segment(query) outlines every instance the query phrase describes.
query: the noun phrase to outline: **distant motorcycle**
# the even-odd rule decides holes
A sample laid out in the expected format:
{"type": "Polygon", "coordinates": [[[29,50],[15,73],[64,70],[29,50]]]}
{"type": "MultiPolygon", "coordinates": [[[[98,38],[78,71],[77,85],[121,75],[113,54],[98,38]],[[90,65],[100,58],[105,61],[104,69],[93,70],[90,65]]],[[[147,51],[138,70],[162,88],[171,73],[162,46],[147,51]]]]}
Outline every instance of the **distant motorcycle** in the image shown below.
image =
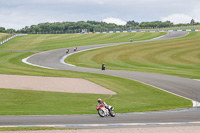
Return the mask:
{"type": "Polygon", "coordinates": [[[76,48],[75,46],[74,51],[77,51],[77,47],[76,48]]]}
{"type": "Polygon", "coordinates": [[[69,49],[67,49],[66,52],[67,55],[69,53],[69,49]]]}
{"type": "Polygon", "coordinates": [[[97,110],[100,117],[108,116],[115,117],[115,115],[116,115],[114,111],[113,112],[114,108],[112,106],[108,106],[107,109],[105,106],[97,105],[96,111],[97,110]]]}

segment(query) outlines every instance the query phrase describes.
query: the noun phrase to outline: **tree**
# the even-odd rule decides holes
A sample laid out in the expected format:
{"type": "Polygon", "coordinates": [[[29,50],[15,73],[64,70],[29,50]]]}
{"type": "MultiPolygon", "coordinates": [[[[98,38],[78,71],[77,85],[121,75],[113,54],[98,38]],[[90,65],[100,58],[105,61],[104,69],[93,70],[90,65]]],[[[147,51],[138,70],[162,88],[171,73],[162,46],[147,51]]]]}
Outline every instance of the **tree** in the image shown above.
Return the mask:
{"type": "Polygon", "coordinates": [[[156,28],[154,27],[160,28],[173,26],[173,23],[169,21],[164,22],[160,21],[154,21],[152,22],[144,22],[140,23],[140,27],[153,27],[156,28]]]}
{"type": "Polygon", "coordinates": [[[126,25],[129,26],[135,26],[139,25],[139,23],[134,21],[134,20],[130,21],[127,21],[126,25]]]}
{"type": "Polygon", "coordinates": [[[10,28],[12,29],[7,29],[6,32],[10,34],[14,33],[15,31],[15,29],[14,29],[10,28]]]}
{"type": "Polygon", "coordinates": [[[190,23],[191,24],[195,24],[195,22],[193,18],[190,23]]]}
{"type": "Polygon", "coordinates": [[[5,32],[5,28],[4,27],[0,27],[0,32],[5,32]]]}

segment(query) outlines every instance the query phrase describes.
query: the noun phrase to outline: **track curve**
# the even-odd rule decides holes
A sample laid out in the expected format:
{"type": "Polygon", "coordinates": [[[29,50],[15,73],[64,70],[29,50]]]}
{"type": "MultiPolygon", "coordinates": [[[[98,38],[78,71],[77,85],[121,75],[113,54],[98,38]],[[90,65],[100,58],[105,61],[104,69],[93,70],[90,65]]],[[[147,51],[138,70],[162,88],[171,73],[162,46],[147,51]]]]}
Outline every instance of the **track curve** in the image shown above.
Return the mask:
{"type": "MultiPolygon", "coordinates": [[[[117,114],[117,117],[111,119],[109,118],[100,118],[96,115],[70,115],[36,116],[0,116],[0,126],[11,125],[44,125],[57,125],[72,127],[94,126],[99,124],[103,126],[114,125],[135,125],[161,124],[165,123],[177,124],[185,124],[200,123],[200,108],[196,107],[195,108],[189,109],[170,111],[166,111],[147,113],[137,113],[121,114],[117,114]]],[[[155,87],[175,94],[184,97],[193,101],[197,101],[196,98],[200,96],[200,82],[196,80],[178,77],[165,75],[148,73],[111,70],[102,71],[100,70],[88,68],[77,67],[64,63],[65,53],[66,48],[64,49],[60,49],[42,52],[39,53],[25,59],[23,61],[29,64],[46,68],[66,70],[104,74],[122,77],[141,82],[155,87]]],[[[161,37],[149,40],[141,41],[136,41],[139,42],[152,41],[170,39],[184,36],[188,34],[187,32],[180,32],[170,32],[166,35],[161,37]]],[[[100,47],[105,47],[130,43],[126,42],[124,43],[120,43],[106,44],[86,46],[79,47],[79,51],[83,50],[99,48],[100,47]]],[[[70,51],[73,51],[73,48],[70,48],[70,51]]]]}

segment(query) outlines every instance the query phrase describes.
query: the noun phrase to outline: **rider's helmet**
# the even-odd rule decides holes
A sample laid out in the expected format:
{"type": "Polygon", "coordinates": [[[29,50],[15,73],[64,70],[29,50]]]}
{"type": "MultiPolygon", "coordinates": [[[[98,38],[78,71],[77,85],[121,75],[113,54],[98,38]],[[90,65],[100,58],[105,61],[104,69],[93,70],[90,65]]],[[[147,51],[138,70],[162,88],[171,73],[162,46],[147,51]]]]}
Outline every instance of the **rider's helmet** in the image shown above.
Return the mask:
{"type": "Polygon", "coordinates": [[[98,102],[99,103],[103,102],[102,101],[99,97],[98,102]]]}

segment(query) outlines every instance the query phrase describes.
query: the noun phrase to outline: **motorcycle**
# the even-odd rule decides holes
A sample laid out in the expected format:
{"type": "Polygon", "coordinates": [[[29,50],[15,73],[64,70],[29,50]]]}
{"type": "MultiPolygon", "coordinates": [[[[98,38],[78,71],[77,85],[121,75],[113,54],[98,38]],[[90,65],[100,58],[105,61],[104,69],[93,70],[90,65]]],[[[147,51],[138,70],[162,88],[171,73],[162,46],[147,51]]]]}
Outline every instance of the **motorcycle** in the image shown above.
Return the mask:
{"type": "Polygon", "coordinates": [[[96,111],[97,110],[100,117],[108,116],[115,117],[115,115],[116,115],[114,111],[113,112],[114,108],[113,107],[109,105],[107,108],[105,106],[97,105],[96,111]]]}

